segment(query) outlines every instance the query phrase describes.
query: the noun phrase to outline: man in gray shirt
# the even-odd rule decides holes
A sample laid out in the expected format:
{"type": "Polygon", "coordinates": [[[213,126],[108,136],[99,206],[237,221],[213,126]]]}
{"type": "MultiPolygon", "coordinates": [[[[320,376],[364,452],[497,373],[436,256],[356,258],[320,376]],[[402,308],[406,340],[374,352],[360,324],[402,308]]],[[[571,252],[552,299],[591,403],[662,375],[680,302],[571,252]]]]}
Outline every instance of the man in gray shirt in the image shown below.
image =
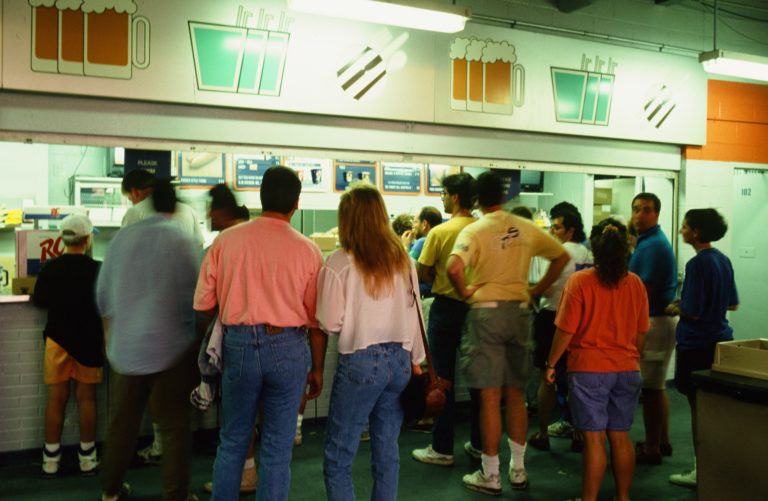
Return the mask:
{"type": "Polygon", "coordinates": [[[164,446],[163,473],[163,499],[186,500],[189,493],[189,471],[192,449],[188,397],[197,380],[197,345],[193,322],[192,303],[198,267],[197,251],[194,242],[171,220],[176,204],[176,194],[169,182],[158,182],[152,195],[156,214],[123,229],[115,235],[108,249],[97,284],[97,303],[105,324],[107,355],[110,363],[113,395],[108,436],[102,469],[103,500],[118,499],[130,489],[123,479],[132,457],[140,425],[147,401],[159,426],[164,446]]]}

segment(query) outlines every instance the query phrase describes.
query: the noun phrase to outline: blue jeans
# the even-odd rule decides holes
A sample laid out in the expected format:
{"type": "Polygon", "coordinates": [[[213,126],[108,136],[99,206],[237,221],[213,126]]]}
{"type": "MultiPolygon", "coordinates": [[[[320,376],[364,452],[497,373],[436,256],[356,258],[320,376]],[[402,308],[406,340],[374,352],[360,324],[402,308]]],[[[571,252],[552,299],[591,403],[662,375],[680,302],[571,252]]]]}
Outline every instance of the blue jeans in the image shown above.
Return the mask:
{"type": "Polygon", "coordinates": [[[442,454],[453,455],[454,443],[456,366],[457,354],[461,341],[463,324],[469,308],[466,303],[443,296],[437,295],[431,307],[428,322],[428,337],[429,349],[432,356],[435,370],[438,376],[454,383],[454,387],[452,391],[447,392],[447,400],[443,413],[435,418],[432,433],[432,446],[435,451],[442,454]]]}
{"type": "Polygon", "coordinates": [[[228,501],[238,499],[240,482],[248,446],[251,440],[259,402],[263,402],[264,414],[259,461],[257,499],[273,501],[287,500],[290,483],[290,466],[299,404],[305,388],[309,355],[305,331],[298,328],[286,328],[279,334],[267,334],[264,325],[250,326],[225,326],[223,345],[222,404],[223,413],[220,440],[214,465],[212,500],[228,501]]]}
{"type": "Polygon", "coordinates": [[[352,481],[352,463],[358,448],[361,433],[366,423],[370,423],[371,447],[371,469],[374,482],[371,499],[377,501],[393,501],[397,499],[399,468],[399,450],[397,442],[403,418],[400,395],[410,379],[411,371],[410,353],[398,343],[383,343],[359,350],[351,354],[339,355],[331,396],[324,455],[324,473],[327,496],[330,501],[353,501],[355,497],[352,481]]]}

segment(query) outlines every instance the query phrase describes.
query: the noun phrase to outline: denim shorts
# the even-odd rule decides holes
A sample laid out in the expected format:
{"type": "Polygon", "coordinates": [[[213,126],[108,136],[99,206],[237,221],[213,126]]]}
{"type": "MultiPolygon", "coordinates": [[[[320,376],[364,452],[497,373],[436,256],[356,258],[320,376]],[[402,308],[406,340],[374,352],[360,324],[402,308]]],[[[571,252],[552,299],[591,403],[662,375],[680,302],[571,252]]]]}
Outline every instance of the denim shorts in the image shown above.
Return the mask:
{"type": "Polygon", "coordinates": [[[632,425],[641,389],[641,377],[639,371],[601,373],[591,372],[571,372],[568,379],[569,389],[569,399],[575,428],[581,431],[595,432],[602,431],[629,431],[632,425]]]}

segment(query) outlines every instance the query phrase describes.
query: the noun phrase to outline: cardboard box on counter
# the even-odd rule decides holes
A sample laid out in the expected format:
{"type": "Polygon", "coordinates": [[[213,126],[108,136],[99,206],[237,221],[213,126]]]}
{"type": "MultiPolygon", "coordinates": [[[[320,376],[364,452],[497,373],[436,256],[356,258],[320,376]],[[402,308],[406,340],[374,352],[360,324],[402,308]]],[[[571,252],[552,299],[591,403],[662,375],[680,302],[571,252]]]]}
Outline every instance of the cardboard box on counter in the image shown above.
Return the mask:
{"type": "Polygon", "coordinates": [[[610,205],[612,202],[612,188],[599,188],[595,187],[594,190],[594,198],[593,205],[601,205],[606,204],[610,205]]]}
{"type": "Polygon", "coordinates": [[[36,279],[37,277],[34,276],[32,277],[14,278],[12,282],[12,293],[15,295],[23,295],[32,294],[34,290],[36,279]]]}
{"type": "Polygon", "coordinates": [[[314,234],[310,236],[311,240],[317,244],[321,251],[331,251],[336,249],[337,245],[337,237],[333,235],[319,234],[314,234]]]}
{"type": "Polygon", "coordinates": [[[741,340],[717,343],[714,362],[711,370],[749,377],[768,380],[768,339],[755,339],[751,340],[741,340]]]}

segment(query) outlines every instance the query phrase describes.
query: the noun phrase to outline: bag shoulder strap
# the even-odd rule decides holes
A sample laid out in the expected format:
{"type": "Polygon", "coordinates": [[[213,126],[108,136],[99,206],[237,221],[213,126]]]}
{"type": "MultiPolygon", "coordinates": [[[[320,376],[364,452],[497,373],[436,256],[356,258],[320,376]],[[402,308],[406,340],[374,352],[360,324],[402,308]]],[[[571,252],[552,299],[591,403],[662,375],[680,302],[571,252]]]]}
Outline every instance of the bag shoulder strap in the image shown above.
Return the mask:
{"type": "Polygon", "coordinates": [[[414,305],[418,319],[427,363],[427,368],[430,380],[431,381],[437,381],[437,375],[434,369],[426,334],[425,326],[422,311],[420,307],[420,299],[413,287],[413,277],[412,273],[408,276],[411,283],[411,291],[414,301],[414,305]]]}

